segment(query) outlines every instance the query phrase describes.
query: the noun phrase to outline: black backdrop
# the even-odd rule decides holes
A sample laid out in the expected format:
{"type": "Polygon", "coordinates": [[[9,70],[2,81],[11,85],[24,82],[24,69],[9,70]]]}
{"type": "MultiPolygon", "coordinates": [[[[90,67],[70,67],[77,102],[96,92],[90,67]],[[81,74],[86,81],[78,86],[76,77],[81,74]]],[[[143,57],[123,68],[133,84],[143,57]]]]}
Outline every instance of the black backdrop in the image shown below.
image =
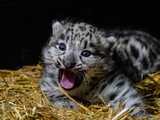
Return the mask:
{"type": "Polygon", "coordinates": [[[153,5],[146,6],[146,4],[140,5],[135,4],[131,6],[127,5],[119,6],[121,5],[114,6],[114,4],[108,4],[102,7],[96,7],[103,4],[99,5],[91,6],[89,3],[85,6],[76,6],[72,1],[70,2],[61,3],[62,1],[58,3],[52,2],[26,2],[1,0],[0,3],[0,69],[13,69],[21,67],[24,65],[30,65],[37,64],[41,59],[41,50],[44,44],[48,40],[51,30],[51,26],[52,20],[71,19],[75,21],[84,21],[95,25],[102,28],[109,29],[116,29],[114,28],[123,29],[136,29],[145,31],[150,33],[158,38],[160,38],[159,30],[160,26],[159,11],[157,7],[153,5]]]}

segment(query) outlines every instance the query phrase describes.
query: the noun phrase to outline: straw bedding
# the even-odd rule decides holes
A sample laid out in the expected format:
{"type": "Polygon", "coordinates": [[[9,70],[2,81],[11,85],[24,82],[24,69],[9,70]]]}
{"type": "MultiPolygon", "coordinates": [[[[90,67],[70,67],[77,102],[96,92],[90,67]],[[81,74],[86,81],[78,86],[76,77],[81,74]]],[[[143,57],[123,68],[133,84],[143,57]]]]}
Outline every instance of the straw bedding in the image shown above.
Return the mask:
{"type": "MultiPolygon", "coordinates": [[[[143,120],[147,119],[145,115],[143,118],[132,118],[128,113],[129,111],[124,110],[122,105],[121,104],[117,105],[116,109],[113,110],[111,107],[103,104],[101,105],[97,105],[85,106],[80,103],[76,103],[80,106],[80,110],[76,111],[77,110],[70,110],[57,108],[51,105],[45,96],[41,91],[39,86],[39,82],[41,75],[42,69],[41,65],[38,65],[34,66],[26,66],[20,69],[16,70],[0,70],[0,120],[143,120]]],[[[160,73],[154,73],[156,74],[149,75],[145,80],[140,82],[141,83],[137,83],[137,88],[140,92],[146,96],[147,109],[152,115],[153,120],[157,120],[160,119],[160,73]]],[[[62,92],[67,95],[63,89],[62,92]]],[[[74,99],[70,98],[71,99],[74,101],[74,99]]]]}

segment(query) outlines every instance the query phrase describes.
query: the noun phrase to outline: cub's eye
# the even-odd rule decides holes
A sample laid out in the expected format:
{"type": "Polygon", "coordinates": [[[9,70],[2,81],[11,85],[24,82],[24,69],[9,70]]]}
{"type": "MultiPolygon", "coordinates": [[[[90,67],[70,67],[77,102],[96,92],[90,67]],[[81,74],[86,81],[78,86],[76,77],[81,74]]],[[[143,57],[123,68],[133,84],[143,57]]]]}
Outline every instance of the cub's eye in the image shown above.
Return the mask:
{"type": "Polygon", "coordinates": [[[66,49],[66,47],[65,43],[59,43],[59,44],[58,48],[63,51],[67,50],[66,49]]]}
{"type": "Polygon", "coordinates": [[[82,51],[81,55],[85,57],[89,57],[91,54],[92,53],[88,50],[83,50],[85,51],[82,51]]]}

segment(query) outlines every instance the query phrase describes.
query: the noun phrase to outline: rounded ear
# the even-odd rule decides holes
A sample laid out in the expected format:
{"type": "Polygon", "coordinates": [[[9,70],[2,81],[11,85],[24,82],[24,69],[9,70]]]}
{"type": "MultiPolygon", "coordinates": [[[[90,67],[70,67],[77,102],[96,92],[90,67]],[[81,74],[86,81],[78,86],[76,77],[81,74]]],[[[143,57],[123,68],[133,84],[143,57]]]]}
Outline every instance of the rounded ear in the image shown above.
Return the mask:
{"type": "Polygon", "coordinates": [[[52,26],[52,35],[57,38],[63,33],[64,28],[62,24],[59,22],[57,21],[53,23],[52,26]]]}

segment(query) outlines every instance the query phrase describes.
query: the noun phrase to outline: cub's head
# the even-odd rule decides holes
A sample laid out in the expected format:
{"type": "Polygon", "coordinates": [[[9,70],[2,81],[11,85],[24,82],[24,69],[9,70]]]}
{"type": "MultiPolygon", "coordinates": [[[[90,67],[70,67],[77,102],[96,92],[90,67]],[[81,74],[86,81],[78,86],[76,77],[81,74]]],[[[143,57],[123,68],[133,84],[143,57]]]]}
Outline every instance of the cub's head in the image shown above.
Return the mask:
{"type": "Polygon", "coordinates": [[[52,36],[51,36],[49,41],[43,52],[44,61],[46,64],[54,66],[59,72],[59,76],[58,80],[57,80],[64,89],[69,90],[73,89],[78,86],[84,81],[86,80],[86,78],[98,77],[99,74],[102,73],[101,71],[108,69],[108,65],[111,64],[110,61],[109,53],[107,52],[107,48],[108,44],[102,36],[103,33],[97,30],[97,28],[96,28],[91,25],[84,23],[72,23],[58,22],[59,21],[52,23],[52,36]],[[93,76],[91,77],[88,76],[93,76]]]}

